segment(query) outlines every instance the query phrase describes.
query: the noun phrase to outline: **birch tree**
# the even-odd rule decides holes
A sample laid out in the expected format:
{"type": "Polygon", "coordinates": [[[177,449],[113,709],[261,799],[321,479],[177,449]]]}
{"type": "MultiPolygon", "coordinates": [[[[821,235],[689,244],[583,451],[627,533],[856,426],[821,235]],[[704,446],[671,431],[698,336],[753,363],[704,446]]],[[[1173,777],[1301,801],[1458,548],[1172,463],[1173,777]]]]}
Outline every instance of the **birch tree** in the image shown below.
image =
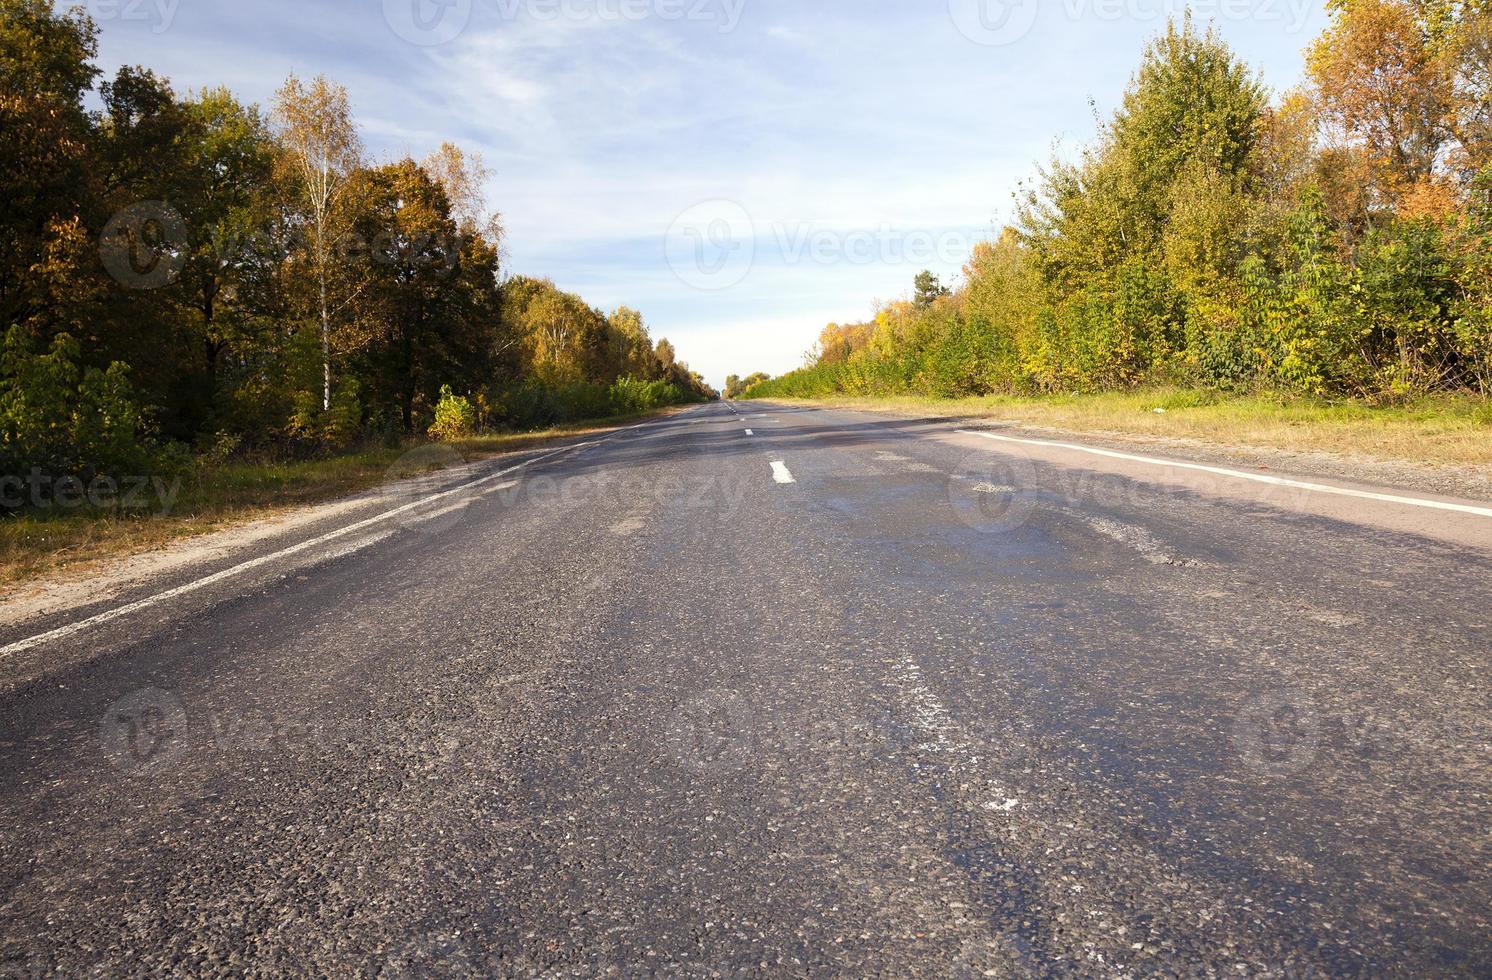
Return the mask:
{"type": "Polygon", "coordinates": [[[323,376],[323,410],[331,408],[331,305],[328,282],[333,248],[347,210],[346,192],[350,178],[360,164],[361,148],[345,87],[318,75],[308,86],[292,74],[275,95],[273,117],[283,146],[290,178],[304,205],[311,261],[318,288],[323,376]]]}

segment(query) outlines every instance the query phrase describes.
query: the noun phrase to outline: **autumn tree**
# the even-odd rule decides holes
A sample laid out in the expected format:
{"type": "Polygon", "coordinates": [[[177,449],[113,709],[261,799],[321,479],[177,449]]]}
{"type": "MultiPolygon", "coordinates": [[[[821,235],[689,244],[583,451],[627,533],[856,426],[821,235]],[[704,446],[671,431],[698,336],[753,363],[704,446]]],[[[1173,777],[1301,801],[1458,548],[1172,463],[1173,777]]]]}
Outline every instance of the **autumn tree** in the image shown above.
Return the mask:
{"type": "Polygon", "coordinates": [[[661,338],[655,346],[654,351],[655,362],[661,375],[666,375],[676,364],[676,351],[673,344],[666,338],[661,338]]]}
{"type": "Polygon", "coordinates": [[[501,253],[503,240],[503,228],[500,214],[490,208],[486,200],[485,186],[491,175],[479,154],[465,151],[454,143],[444,142],[439,149],[425,158],[421,166],[443,190],[450,203],[451,212],[465,234],[482,236],[501,253]]]}
{"type": "Polygon", "coordinates": [[[1369,206],[1392,208],[1417,185],[1427,182],[1434,176],[1451,133],[1452,89],[1441,64],[1432,54],[1427,35],[1411,0],[1353,0],[1337,4],[1333,25],[1310,49],[1306,63],[1328,128],[1328,138],[1364,156],[1373,196],[1369,206]]]}
{"type": "Polygon", "coordinates": [[[728,399],[738,399],[746,396],[755,385],[769,381],[771,376],[764,372],[755,372],[744,377],[730,374],[726,379],[726,387],[723,395],[728,399]]]}
{"type": "Polygon", "coordinates": [[[834,363],[844,361],[868,343],[874,328],[874,323],[843,324],[831,322],[821,331],[814,353],[814,363],[834,363]]]}
{"type": "Polygon", "coordinates": [[[0,328],[20,323],[39,336],[79,327],[82,318],[72,316],[68,300],[82,285],[81,255],[89,247],[93,184],[89,164],[91,127],[82,101],[99,72],[90,62],[96,52],[96,25],[79,7],[60,13],[49,0],[3,0],[0,4],[0,166],[0,266],[0,328]]]}
{"type": "Polygon", "coordinates": [[[633,376],[641,379],[652,380],[657,376],[656,367],[652,355],[653,345],[648,328],[640,312],[624,305],[612,312],[608,318],[613,343],[612,366],[616,376],[633,376]]]}
{"type": "Polygon", "coordinates": [[[286,178],[297,192],[309,240],[309,256],[316,282],[321,345],[323,409],[331,408],[331,350],[332,316],[330,277],[335,245],[349,214],[348,185],[361,160],[361,144],[352,119],[347,89],[318,75],[308,86],[292,75],[276,93],[273,113],[287,171],[286,178]]]}
{"type": "Polygon", "coordinates": [[[1492,2],[1477,4],[1466,4],[1444,51],[1444,61],[1451,78],[1451,106],[1450,125],[1458,148],[1453,162],[1463,183],[1469,184],[1492,165],[1492,2]]]}

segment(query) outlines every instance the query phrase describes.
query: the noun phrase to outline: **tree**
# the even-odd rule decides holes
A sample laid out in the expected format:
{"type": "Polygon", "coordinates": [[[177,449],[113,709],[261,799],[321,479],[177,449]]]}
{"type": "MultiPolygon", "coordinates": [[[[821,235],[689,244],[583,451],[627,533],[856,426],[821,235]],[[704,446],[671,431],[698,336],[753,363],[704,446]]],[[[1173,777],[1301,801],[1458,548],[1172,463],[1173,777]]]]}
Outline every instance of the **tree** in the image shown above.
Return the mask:
{"type": "Polygon", "coordinates": [[[480,154],[466,152],[453,143],[445,141],[437,151],[426,157],[421,165],[443,189],[450,203],[452,214],[465,234],[481,235],[501,254],[503,239],[503,229],[500,215],[488,207],[485,196],[485,185],[490,176],[480,154]]]}
{"type": "Polygon", "coordinates": [[[130,390],[127,365],[117,362],[102,370],[83,366],[79,344],[67,334],[58,334],[45,352],[39,351],[22,326],[9,328],[0,344],[0,473],[17,475],[35,466],[54,476],[71,476],[86,480],[100,474],[118,476],[144,464],[146,454],[141,442],[140,413],[130,390]]]}
{"type": "Polygon", "coordinates": [[[676,364],[676,350],[669,340],[662,338],[656,344],[654,350],[654,358],[660,377],[666,378],[676,364]]]}
{"type": "Polygon", "coordinates": [[[91,167],[99,188],[99,244],[90,267],[101,259],[109,272],[103,302],[90,311],[89,323],[77,332],[89,362],[100,365],[117,360],[131,364],[143,398],[156,407],[155,420],[166,435],[186,439],[198,428],[202,414],[195,380],[200,374],[200,360],[179,341],[189,314],[179,274],[191,248],[194,188],[200,184],[189,163],[190,148],[197,136],[195,122],[166,79],[142,67],[125,66],[99,88],[103,108],[92,140],[91,167]]]}
{"type": "Polygon", "coordinates": [[[937,276],[929,270],[924,270],[915,276],[914,285],[914,306],[918,309],[927,309],[938,299],[949,295],[950,291],[944,287],[937,276]]]}
{"type": "Polygon", "coordinates": [[[414,432],[417,406],[433,403],[441,384],[458,372],[463,361],[482,356],[458,329],[464,321],[453,307],[460,293],[451,287],[460,257],[460,235],[443,190],[419,165],[407,160],[357,173],[354,199],[357,203],[352,226],[358,241],[367,245],[355,258],[362,284],[354,308],[355,313],[340,346],[358,353],[359,374],[368,379],[368,396],[396,417],[404,431],[414,432]]]}
{"type": "Polygon", "coordinates": [[[839,324],[831,322],[821,331],[814,354],[813,363],[825,364],[843,362],[869,342],[874,329],[874,323],[839,324]]]}
{"type": "Polygon", "coordinates": [[[1451,131],[1452,90],[1447,75],[1430,50],[1429,39],[1410,0],[1354,0],[1337,6],[1333,25],[1310,49],[1306,63],[1332,138],[1366,156],[1375,206],[1392,208],[1412,187],[1433,177],[1451,131]]]}
{"type": "Polygon", "coordinates": [[[128,65],[120,68],[113,79],[102,84],[99,91],[104,107],[103,129],[96,149],[111,210],[149,200],[169,201],[179,197],[189,179],[183,154],[192,138],[193,121],[186,107],[177,98],[169,83],[149,69],[128,65]]]}
{"type": "Polygon", "coordinates": [[[70,473],[151,465],[143,448],[161,436],[192,446],[249,444],[261,451],[325,451],[345,446],[370,425],[424,432],[446,387],[446,432],[453,405],[491,419],[514,389],[526,389],[530,410],[506,413],[507,418],[575,418],[642,409],[709,392],[666,345],[662,364],[640,312],[620,306],[610,316],[544,280],[499,280],[500,221],[481,195],[488,176],[480,158],[446,142],[420,166],[408,159],[376,168],[363,165],[345,90],[322,77],[306,84],[291,76],[277,94],[267,118],[220,87],[178,99],[168,80],[145,67],[125,66],[98,89],[98,105],[91,113],[82,102],[95,81],[96,27],[82,11],[60,12],[50,0],[0,0],[0,316],[0,455],[6,471],[36,465],[70,473]],[[648,379],[619,385],[628,373],[648,379]]]}
{"type": "Polygon", "coordinates": [[[611,381],[617,376],[612,359],[614,344],[608,319],[576,295],[559,290],[551,280],[516,276],[503,286],[502,317],[522,338],[525,372],[546,384],[561,385],[592,381],[611,381]]]}
{"type": "Polygon", "coordinates": [[[83,8],[77,6],[59,12],[49,0],[0,0],[0,92],[13,93],[27,92],[61,106],[78,106],[100,71],[89,62],[96,56],[96,26],[83,8]]]}
{"type": "Polygon", "coordinates": [[[225,87],[202,91],[185,106],[192,123],[191,142],[186,151],[191,183],[186,208],[193,218],[195,241],[181,278],[195,315],[204,364],[206,394],[210,405],[217,395],[220,361],[233,344],[250,342],[260,318],[252,300],[263,295],[255,291],[249,281],[263,270],[257,251],[273,245],[265,230],[272,219],[268,188],[273,174],[275,155],[272,138],[256,107],[242,105],[225,87]]]}
{"type": "Polygon", "coordinates": [[[1057,161],[1040,173],[1040,186],[1025,193],[1019,209],[1018,227],[1048,286],[1068,294],[1096,284],[1110,284],[1123,263],[1138,256],[1150,257],[1159,250],[1171,215],[1170,206],[1177,180],[1199,168],[1214,172],[1223,182],[1246,181],[1266,101],[1262,86],[1213,31],[1198,34],[1189,19],[1173,24],[1150,45],[1118,111],[1091,148],[1075,163],[1057,161]]]}
{"type": "Polygon", "coordinates": [[[653,373],[652,354],[653,347],[648,328],[640,312],[624,305],[619,307],[607,318],[613,341],[613,371],[617,377],[630,376],[651,381],[653,373]]]}
{"type": "Polygon", "coordinates": [[[79,325],[67,299],[86,273],[81,265],[67,270],[67,289],[53,290],[57,275],[44,282],[34,272],[44,266],[59,274],[58,258],[65,254],[77,254],[77,244],[89,238],[88,220],[94,218],[94,188],[88,164],[90,125],[82,100],[99,72],[90,62],[96,53],[96,26],[80,7],[59,13],[49,0],[0,0],[0,159],[0,263],[0,328],[23,323],[34,335],[50,335],[79,325]]]}
{"type": "Polygon", "coordinates": [[[1450,123],[1457,145],[1454,163],[1464,185],[1473,183],[1477,176],[1492,166],[1492,4],[1484,3],[1478,6],[1467,5],[1444,55],[1452,80],[1452,110],[1450,123]]]}
{"type": "Polygon", "coordinates": [[[1040,287],[1031,257],[1014,228],[1003,228],[995,242],[977,244],[963,273],[967,285],[964,310],[971,341],[983,354],[982,378],[988,387],[1010,389],[1016,386],[1020,374],[1019,348],[1033,331],[1036,309],[1033,297],[1040,295],[1040,287]]]}
{"type": "Polygon", "coordinates": [[[273,115],[293,186],[298,190],[310,239],[310,256],[317,282],[322,354],[323,411],[331,407],[331,309],[329,291],[329,268],[335,243],[348,212],[346,193],[351,176],[360,164],[361,146],[353,121],[346,88],[318,75],[308,86],[292,75],[276,93],[273,115]]]}
{"type": "Polygon", "coordinates": [[[756,385],[770,380],[770,376],[764,372],[754,372],[739,381],[740,395],[745,395],[756,385]]]}

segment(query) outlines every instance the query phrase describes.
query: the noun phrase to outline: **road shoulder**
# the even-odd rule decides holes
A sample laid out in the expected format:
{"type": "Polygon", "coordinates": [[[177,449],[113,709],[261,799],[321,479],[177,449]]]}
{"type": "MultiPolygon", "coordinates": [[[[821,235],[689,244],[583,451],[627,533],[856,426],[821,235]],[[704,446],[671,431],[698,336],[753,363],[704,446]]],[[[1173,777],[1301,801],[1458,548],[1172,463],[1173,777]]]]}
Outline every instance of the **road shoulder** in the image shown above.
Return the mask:
{"type": "MultiPolygon", "coordinates": [[[[1306,451],[1198,439],[1189,437],[1122,432],[1105,429],[1047,425],[993,415],[960,415],[946,417],[962,428],[985,429],[1028,438],[1079,442],[1096,448],[1161,455],[1185,461],[1287,475],[1297,478],[1318,478],[1410,492],[1492,502],[1492,466],[1461,465],[1378,457],[1346,452],[1306,451]]],[[[762,404],[830,408],[890,418],[930,420],[940,418],[937,410],[918,410],[848,401],[771,401],[762,404]]],[[[1486,438],[1492,443],[1492,429],[1486,438]]]]}
{"type": "MultiPolygon", "coordinates": [[[[62,569],[12,584],[8,594],[0,599],[0,629],[8,632],[29,624],[52,620],[103,605],[126,601],[142,593],[164,589],[234,563],[304,541],[407,502],[434,483],[449,487],[509,464],[626,429],[620,421],[532,443],[519,450],[482,455],[422,476],[404,476],[333,500],[276,507],[273,503],[249,517],[229,520],[224,525],[176,539],[162,546],[133,549],[103,558],[71,564],[62,569]]],[[[649,420],[676,414],[680,409],[649,414],[649,420]]]]}

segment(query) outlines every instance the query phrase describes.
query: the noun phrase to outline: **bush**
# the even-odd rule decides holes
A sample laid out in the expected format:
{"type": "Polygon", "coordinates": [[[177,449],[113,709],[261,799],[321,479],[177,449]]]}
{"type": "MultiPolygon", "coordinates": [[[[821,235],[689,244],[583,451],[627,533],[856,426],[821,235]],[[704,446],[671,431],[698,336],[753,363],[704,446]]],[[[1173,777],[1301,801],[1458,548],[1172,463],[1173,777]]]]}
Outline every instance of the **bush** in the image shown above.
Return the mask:
{"type": "Polygon", "coordinates": [[[441,388],[439,401],[436,406],[434,423],[429,427],[428,434],[433,438],[440,441],[449,441],[468,435],[474,431],[478,420],[476,411],[472,404],[466,397],[455,395],[448,384],[441,388]]]}
{"type": "Polygon", "coordinates": [[[133,398],[126,365],[116,362],[104,370],[81,367],[79,345],[67,334],[56,335],[48,352],[40,353],[26,331],[18,326],[10,328],[0,349],[0,475],[19,476],[38,470],[52,481],[71,477],[87,482],[98,476],[116,478],[148,472],[155,463],[148,445],[141,440],[142,416],[133,398]]]}
{"type": "Polygon", "coordinates": [[[596,383],[544,384],[532,382],[492,386],[484,395],[493,423],[513,428],[538,428],[622,415],[636,414],[697,400],[671,381],[645,381],[628,377],[608,385],[596,383]]]}
{"type": "Polygon", "coordinates": [[[347,378],[333,393],[330,407],[321,420],[322,438],[328,446],[338,449],[345,448],[354,442],[362,431],[363,415],[361,400],[361,386],[355,378],[347,378]]]}

